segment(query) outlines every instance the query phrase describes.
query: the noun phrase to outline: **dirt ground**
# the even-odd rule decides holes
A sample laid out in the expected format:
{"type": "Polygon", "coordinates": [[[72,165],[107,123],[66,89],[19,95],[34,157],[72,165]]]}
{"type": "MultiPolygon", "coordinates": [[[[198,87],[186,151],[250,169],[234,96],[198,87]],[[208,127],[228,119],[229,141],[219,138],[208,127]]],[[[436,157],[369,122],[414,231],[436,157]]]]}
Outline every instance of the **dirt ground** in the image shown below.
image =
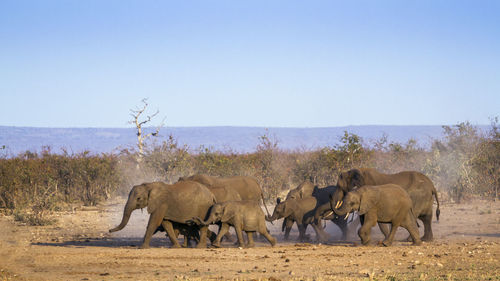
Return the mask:
{"type": "MultiPolygon", "coordinates": [[[[55,215],[58,221],[55,225],[36,227],[23,225],[13,221],[12,216],[0,216],[0,280],[117,280],[121,279],[144,280],[237,280],[363,280],[500,280],[500,202],[482,201],[466,204],[442,204],[440,221],[433,224],[435,241],[418,246],[410,246],[410,242],[401,242],[408,234],[403,230],[398,231],[398,240],[392,247],[370,246],[360,246],[354,224],[347,242],[334,241],[340,237],[339,230],[328,221],[327,232],[333,236],[328,244],[301,243],[293,242],[298,235],[295,225],[291,235],[292,241],[284,242],[280,229],[281,220],[269,226],[272,233],[280,242],[274,247],[263,241],[257,243],[257,248],[237,248],[230,242],[223,242],[224,248],[188,249],[170,249],[170,243],[161,232],[154,236],[150,249],[141,250],[136,247],[141,243],[148,217],[146,211],[136,210],[126,228],[110,235],[107,230],[120,222],[123,201],[116,201],[94,208],[77,207],[71,212],[62,212],[55,215]]],[[[374,241],[383,240],[379,230],[375,227],[372,233],[374,241]]],[[[310,230],[310,237],[314,239],[314,233],[310,230]]]]}

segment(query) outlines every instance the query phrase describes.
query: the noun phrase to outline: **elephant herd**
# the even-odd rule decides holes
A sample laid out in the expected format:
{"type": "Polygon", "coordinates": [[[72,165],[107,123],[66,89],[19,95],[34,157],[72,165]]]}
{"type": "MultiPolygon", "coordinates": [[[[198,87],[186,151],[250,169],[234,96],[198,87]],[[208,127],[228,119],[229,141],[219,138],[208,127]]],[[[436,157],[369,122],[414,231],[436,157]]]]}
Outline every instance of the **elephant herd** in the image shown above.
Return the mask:
{"type": "Polygon", "coordinates": [[[282,229],[285,233],[284,238],[288,240],[291,228],[295,222],[299,230],[299,241],[305,241],[307,227],[311,224],[316,234],[316,240],[320,242],[328,240],[329,236],[322,227],[321,220],[330,220],[342,230],[342,239],[346,240],[349,214],[357,211],[361,225],[358,233],[363,245],[370,243],[370,229],[377,224],[385,237],[381,244],[388,246],[392,244],[396,230],[400,226],[407,230],[414,245],[419,245],[423,241],[431,241],[433,237],[431,222],[433,215],[433,200],[437,203],[436,216],[439,220],[440,209],[436,190],[430,179],[421,173],[413,171],[407,171],[394,174],[384,174],[369,168],[359,168],[340,173],[336,185],[320,188],[307,181],[290,191],[283,202],[278,198],[272,216],[265,205],[266,216],[259,204],[265,200],[261,188],[254,178],[243,176],[220,178],[204,175],[195,175],[188,177],[181,177],[178,182],[171,184],[160,182],[144,183],[133,187],[126,202],[121,223],[109,232],[119,231],[125,227],[133,210],[145,208],[150,215],[146,231],[141,248],[148,248],[153,234],[158,231],[165,231],[174,247],[181,247],[178,240],[179,233],[184,236],[184,247],[188,247],[190,239],[196,241],[198,249],[206,247],[209,239],[214,247],[219,247],[224,236],[230,238],[228,232],[230,225],[235,229],[238,247],[254,247],[253,233],[257,232],[274,246],[277,240],[267,230],[266,223],[283,218],[282,229]],[[423,222],[424,230],[423,238],[419,236],[417,218],[423,222]],[[219,225],[219,232],[215,234],[207,228],[212,224],[219,225]],[[247,234],[246,244],[243,232],[247,234]]]}

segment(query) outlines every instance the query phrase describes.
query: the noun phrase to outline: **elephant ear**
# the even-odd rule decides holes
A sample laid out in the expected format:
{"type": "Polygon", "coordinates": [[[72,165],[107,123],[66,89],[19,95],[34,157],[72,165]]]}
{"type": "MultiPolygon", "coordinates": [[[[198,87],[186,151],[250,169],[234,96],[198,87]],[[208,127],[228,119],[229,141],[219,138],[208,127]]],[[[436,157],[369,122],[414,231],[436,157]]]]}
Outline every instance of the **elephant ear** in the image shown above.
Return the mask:
{"type": "Polygon", "coordinates": [[[228,221],[235,215],[234,208],[233,208],[227,204],[223,207],[221,220],[222,222],[226,222],[228,221]]]}
{"type": "Polygon", "coordinates": [[[359,169],[352,169],[350,172],[350,182],[349,191],[353,189],[355,187],[360,187],[365,185],[365,182],[364,177],[362,173],[359,169]]]}
{"type": "Polygon", "coordinates": [[[379,194],[378,189],[374,188],[368,188],[370,189],[365,188],[362,192],[358,193],[360,197],[359,214],[359,215],[363,215],[367,213],[370,209],[374,208],[377,203],[379,200],[379,194]]]}
{"type": "Polygon", "coordinates": [[[148,200],[148,205],[147,210],[149,214],[153,213],[161,207],[164,207],[161,205],[166,205],[165,196],[165,192],[157,188],[154,188],[149,191],[148,200]]]}

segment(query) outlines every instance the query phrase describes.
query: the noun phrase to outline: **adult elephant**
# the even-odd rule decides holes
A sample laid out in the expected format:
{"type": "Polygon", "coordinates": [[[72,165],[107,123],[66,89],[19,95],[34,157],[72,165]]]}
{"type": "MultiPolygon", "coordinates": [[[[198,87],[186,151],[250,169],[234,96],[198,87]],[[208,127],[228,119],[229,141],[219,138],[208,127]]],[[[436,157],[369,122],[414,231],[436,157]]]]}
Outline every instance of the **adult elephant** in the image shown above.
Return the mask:
{"type": "Polygon", "coordinates": [[[390,246],[394,238],[397,228],[401,226],[407,229],[415,246],[421,244],[416,219],[412,211],[412,201],[408,194],[401,186],[393,184],[384,184],[386,185],[373,186],[365,185],[347,193],[341,208],[334,207],[332,202],[331,208],[340,216],[348,216],[350,212],[357,211],[360,217],[362,227],[358,230],[358,233],[363,245],[367,245],[371,239],[370,235],[371,229],[377,223],[391,223],[391,231],[382,243],[385,246],[390,246]]]}
{"type": "MultiPolygon", "coordinates": [[[[149,248],[149,244],[152,236],[160,225],[165,229],[174,247],[181,247],[178,241],[171,222],[186,224],[193,217],[205,217],[210,207],[216,203],[215,197],[209,189],[203,185],[196,182],[187,181],[185,182],[179,182],[171,185],[161,182],[144,183],[133,187],[129,194],[127,202],[124,208],[122,220],[118,226],[108,231],[113,232],[121,230],[127,225],[132,211],[146,207],[150,216],[143,242],[140,248],[149,248]]],[[[207,243],[207,235],[208,227],[202,225],[199,230],[200,241],[196,247],[206,247],[207,243]]]]}
{"type": "Polygon", "coordinates": [[[372,168],[361,168],[359,169],[352,169],[346,172],[340,172],[337,183],[338,189],[333,196],[333,202],[336,202],[336,208],[340,207],[344,196],[355,188],[367,185],[373,185],[395,184],[400,186],[407,191],[412,201],[412,209],[415,216],[423,222],[424,226],[424,234],[421,241],[433,241],[433,235],[431,223],[433,215],[433,200],[435,199],[437,204],[436,215],[437,220],[439,220],[440,210],[437,192],[431,180],[422,173],[414,171],[405,171],[393,174],[387,174],[381,173],[372,168]]]}
{"type": "Polygon", "coordinates": [[[247,176],[219,177],[215,177],[203,174],[198,174],[187,177],[180,177],[178,181],[195,181],[200,183],[210,188],[225,188],[228,190],[235,190],[240,196],[241,200],[245,200],[258,201],[262,200],[267,213],[269,216],[269,212],[265,203],[263,194],[262,189],[258,183],[255,178],[247,176]]]}

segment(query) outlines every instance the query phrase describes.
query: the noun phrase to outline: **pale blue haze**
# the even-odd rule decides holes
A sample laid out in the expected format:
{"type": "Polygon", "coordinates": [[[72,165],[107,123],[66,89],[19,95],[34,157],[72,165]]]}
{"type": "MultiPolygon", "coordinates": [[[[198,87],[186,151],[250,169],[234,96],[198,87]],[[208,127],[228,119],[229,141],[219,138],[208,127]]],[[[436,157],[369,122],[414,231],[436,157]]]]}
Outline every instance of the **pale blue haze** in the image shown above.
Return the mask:
{"type": "Polygon", "coordinates": [[[128,127],[129,109],[139,105],[142,97],[148,97],[152,110],[159,109],[168,126],[216,126],[323,127],[375,124],[388,125],[429,125],[452,124],[467,120],[474,124],[489,124],[489,118],[500,115],[500,1],[277,1],[143,1],[79,0],[43,1],[1,0],[0,5],[0,126],[70,127],[128,127]]]}

